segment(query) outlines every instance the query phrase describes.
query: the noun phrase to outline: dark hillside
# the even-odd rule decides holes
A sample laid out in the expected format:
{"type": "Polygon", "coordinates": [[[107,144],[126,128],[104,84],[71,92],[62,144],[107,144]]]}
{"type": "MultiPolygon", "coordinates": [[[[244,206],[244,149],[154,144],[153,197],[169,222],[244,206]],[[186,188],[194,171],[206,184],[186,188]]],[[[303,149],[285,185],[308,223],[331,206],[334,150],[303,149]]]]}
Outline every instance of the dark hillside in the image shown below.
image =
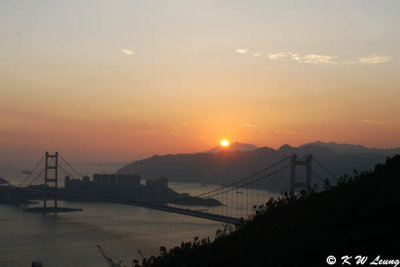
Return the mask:
{"type": "Polygon", "coordinates": [[[359,174],[354,177],[342,177],[339,185],[320,193],[313,193],[308,196],[293,198],[283,197],[278,200],[271,200],[264,206],[258,209],[253,219],[232,232],[226,231],[220,232],[214,241],[196,239],[192,242],[182,243],[180,247],[175,247],[168,252],[162,247],[160,256],[147,259],[143,261],[144,266],[274,266],[329,266],[326,262],[326,258],[330,255],[335,256],[338,261],[335,266],[341,266],[340,258],[345,255],[353,256],[360,255],[369,256],[367,265],[378,256],[385,259],[400,259],[399,241],[400,229],[397,217],[400,210],[400,155],[387,160],[385,164],[377,165],[374,171],[359,174]]]}

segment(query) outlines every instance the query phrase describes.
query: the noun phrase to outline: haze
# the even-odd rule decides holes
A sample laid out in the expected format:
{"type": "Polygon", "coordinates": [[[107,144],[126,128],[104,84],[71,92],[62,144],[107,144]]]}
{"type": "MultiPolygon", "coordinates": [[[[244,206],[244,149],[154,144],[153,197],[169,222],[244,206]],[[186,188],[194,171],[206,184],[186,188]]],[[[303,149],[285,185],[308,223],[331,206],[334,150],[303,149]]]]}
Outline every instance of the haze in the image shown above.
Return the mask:
{"type": "Polygon", "coordinates": [[[378,147],[400,147],[400,78],[399,74],[400,40],[400,1],[122,1],[0,1],[0,159],[4,162],[34,158],[38,160],[44,151],[59,151],[77,161],[84,159],[92,161],[127,161],[155,154],[205,151],[216,145],[223,139],[276,148],[285,143],[296,145],[316,140],[352,143],[378,147]]]}

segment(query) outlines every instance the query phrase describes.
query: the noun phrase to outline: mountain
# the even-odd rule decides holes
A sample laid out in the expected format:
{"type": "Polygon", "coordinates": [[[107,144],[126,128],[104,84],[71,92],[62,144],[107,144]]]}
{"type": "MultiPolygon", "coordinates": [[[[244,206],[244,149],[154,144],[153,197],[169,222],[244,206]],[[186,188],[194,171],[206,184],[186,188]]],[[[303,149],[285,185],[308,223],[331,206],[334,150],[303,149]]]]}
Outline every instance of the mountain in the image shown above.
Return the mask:
{"type": "Polygon", "coordinates": [[[333,142],[326,143],[326,142],[317,141],[315,142],[309,143],[302,146],[312,145],[316,145],[325,147],[339,153],[376,153],[391,156],[398,154],[400,154],[400,147],[398,148],[388,149],[368,148],[361,145],[345,144],[340,144],[333,142]]]}
{"type": "Polygon", "coordinates": [[[206,152],[210,153],[214,153],[224,151],[249,151],[257,149],[258,147],[252,144],[247,144],[236,142],[235,142],[226,147],[221,146],[217,146],[206,152]]]}
{"type": "Polygon", "coordinates": [[[0,177],[0,184],[9,184],[9,182],[3,178],[0,177]]]}
{"type": "Polygon", "coordinates": [[[225,151],[210,153],[181,154],[160,156],[156,155],[146,159],[133,162],[119,169],[116,173],[123,174],[139,174],[146,179],[154,179],[164,176],[168,177],[170,181],[189,182],[194,182],[208,184],[226,184],[238,180],[264,168],[294,153],[301,157],[311,153],[332,172],[338,177],[344,174],[351,174],[355,168],[359,171],[372,169],[375,164],[384,162],[387,156],[386,154],[370,152],[366,153],[340,153],[324,145],[316,143],[311,143],[297,147],[293,147],[288,145],[284,145],[278,149],[263,147],[248,151],[225,151]]]}

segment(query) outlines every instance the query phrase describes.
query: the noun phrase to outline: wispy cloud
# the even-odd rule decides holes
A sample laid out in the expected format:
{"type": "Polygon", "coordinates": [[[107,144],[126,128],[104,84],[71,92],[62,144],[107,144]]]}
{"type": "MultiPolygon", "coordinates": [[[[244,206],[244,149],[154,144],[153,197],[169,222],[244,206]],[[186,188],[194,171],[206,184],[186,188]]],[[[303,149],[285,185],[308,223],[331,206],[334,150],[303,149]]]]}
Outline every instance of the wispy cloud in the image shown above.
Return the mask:
{"type": "Polygon", "coordinates": [[[261,56],[261,53],[260,52],[258,52],[251,54],[255,57],[257,57],[261,56]]]}
{"type": "Polygon", "coordinates": [[[372,124],[378,124],[382,125],[386,123],[385,122],[373,120],[363,119],[365,120],[361,120],[361,122],[372,124]]]}
{"type": "Polygon", "coordinates": [[[301,56],[300,54],[293,52],[279,52],[277,53],[268,53],[268,58],[271,60],[281,60],[286,59],[295,61],[299,63],[309,64],[332,65],[352,65],[356,64],[367,65],[383,63],[390,61],[392,58],[391,56],[381,55],[372,55],[365,57],[361,57],[357,59],[341,59],[336,55],[312,54],[308,54],[301,56]]]}
{"type": "Polygon", "coordinates": [[[236,51],[236,53],[242,54],[246,54],[248,51],[248,49],[240,48],[238,48],[234,51],[236,51]]]}
{"type": "Polygon", "coordinates": [[[335,61],[338,57],[333,55],[329,55],[313,54],[307,54],[309,55],[305,55],[302,59],[302,62],[310,64],[337,64],[339,63],[335,61]]]}
{"type": "Polygon", "coordinates": [[[253,128],[257,127],[256,126],[251,124],[245,123],[241,124],[242,127],[253,128]]]}
{"type": "Polygon", "coordinates": [[[280,52],[276,53],[268,53],[268,58],[274,60],[274,59],[278,59],[287,58],[289,56],[288,53],[284,52],[280,52]]]}
{"type": "Polygon", "coordinates": [[[392,60],[392,57],[384,55],[370,55],[366,57],[360,57],[359,59],[359,63],[368,65],[373,64],[385,63],[392,60]]]}
{"type": "Polygon", "coordinates": [[[291,52],[288,52],[289,55],[291,59],[298,62],[302,62],[302,60],[299,54],[291,52]]]}
{"type": "Polygon", "coordinates": [[[133,53],[133,51],[129,49],[122,49],[122,52],[127,55],[132,55],[133,53]]]}
{"type": "Polygon", "coordinates": [[[356,64],[359,62],[355,60],[340,60],[338,56],[334,55],[311,54],[310,54],[306,55],[301,58],[293,59],[301,63],[311,64],[315,64],[334,65],[351,65],[356,64]]]}
{"type": "Polygon", "coordinates": [[[273,60],[280,59],[290,59],[300,63],[315,64],[336,64],[338,63],[334,60],[338,57],[334,55],[308,54],[304,56],[300,56],[298,53],[290,52],[279,52],[277,53],[269,53],[268,55],[269,59],[273,60]]]}

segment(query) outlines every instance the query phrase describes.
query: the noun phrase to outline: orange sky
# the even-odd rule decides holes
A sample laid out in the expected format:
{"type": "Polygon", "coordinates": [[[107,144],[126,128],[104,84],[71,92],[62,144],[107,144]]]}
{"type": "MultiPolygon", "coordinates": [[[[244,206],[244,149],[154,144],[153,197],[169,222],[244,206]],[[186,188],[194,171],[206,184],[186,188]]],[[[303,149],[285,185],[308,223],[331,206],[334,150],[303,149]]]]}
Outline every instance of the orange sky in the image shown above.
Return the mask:
{"type": "Polygon", "coordinates": [[[5,1],[0,6],[1,53],[0,78],[1,87],[0,110],[0,133],[1,159],[29,157],[55,150],[74,158],[92,161],[128,161],[155,154],[204,151],[218,144],[221,139],[277,148],[286,143],[297,145],[315,140],[352,143],[380,147],[400,147],[400,97],[399,56],[400,38],[396,32],[400,25],[398,14],[400,10],[398,3],[389,1],[385,5],[367,1],[361,4],[338,1],[324,5],[294,6],[288,9],[289,3],[262,3],[258,1],[218,3],[207,1],[183,4],[179,1],[146,3],[118,1],[118,5],[105,1],[87,2],[69,1],[59,5],[40,1],[36,4],[5,1]]]}

